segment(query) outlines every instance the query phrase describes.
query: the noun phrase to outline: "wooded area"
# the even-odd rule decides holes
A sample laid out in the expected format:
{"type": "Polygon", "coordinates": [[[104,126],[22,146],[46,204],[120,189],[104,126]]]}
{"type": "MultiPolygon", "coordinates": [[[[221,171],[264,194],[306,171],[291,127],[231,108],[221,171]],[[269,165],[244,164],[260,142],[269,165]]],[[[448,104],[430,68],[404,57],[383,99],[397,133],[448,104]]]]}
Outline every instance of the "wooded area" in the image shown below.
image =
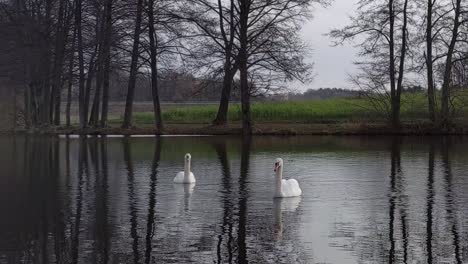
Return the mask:
{"type": "MultiPolygon", "coordinates": [[[[76,97],[79,105],[79,128],[104,128],[108,126],[109,101],[122,89],[114,80],[120,76],[127,83],[122,94],[126,101],[122,128],[133,127],[133,104],[144,82],[150,87],[154,110],[154,124],[157,129],[163,129],[160,100],[178,86],[171,86],[171,75],[185,76],[200,87],[209,87],[219,98],[219,109],[213,124],[225,125],[234,87],[239,87],[235,93],[241,101],[243,133],[250,134],[252,130],[250,108],[252,96],[278,92],[292,80],[311,81],[312,66],[308,61],[308,48],[299,35],[304,22],[311,17],[313,6],[331,4],[329,0],[175,0],[140,0],[136,1],[110,0],[8,0],[0,2],[0,78],[9,82],[14,89],[15,98],[21,98],[16,123],[28,128],[47,128],[57,126],[72,126],[70,108],[72,100],[76,97]],[[62,103],[67,111],[62,113],[62,103]]],[[[338,44],[354,39],[361,48],[361,61],[357,62],[360,71],[353,79],[353,84],[367,94],[374,106],[387,115],[394,129],[400,128],[401,93],[414,85],[413,80],[425,80],[430,119],[436,126],[451,127],[459,103],[459,91],[468,86],[468,2],[460,0],[374,0],[360,0],[349,26],[329,32],[338,44]]],[[[179,97],[196,96],[194,92],[179,97]]]]}
{"type": "Polygon", "coordinates": [[[360,43],[362,61],[358,62],[361,72],[353,78],[354,83],[373,97],[377,107],[388,113],[388,117],[394,129],[398,129],[400,125],[401,94],[405,85],[410,87],[410,75],[426,80],[428,104],[430,120],[438,126],[446,128],[454,124],[452,118],[457,110],[457,95],[453,92],[467,87],[468,43],[468,2],[459,0],[450,1],[440,0],[378,0],[372,1],[360,0],[358,6],[357,11],[350,25],[342,29],[333,30],[330,34],[339,43],[350,40],[356,40],[360,43]],[[436,98],[440,89],[440,99],[436,98]]]}

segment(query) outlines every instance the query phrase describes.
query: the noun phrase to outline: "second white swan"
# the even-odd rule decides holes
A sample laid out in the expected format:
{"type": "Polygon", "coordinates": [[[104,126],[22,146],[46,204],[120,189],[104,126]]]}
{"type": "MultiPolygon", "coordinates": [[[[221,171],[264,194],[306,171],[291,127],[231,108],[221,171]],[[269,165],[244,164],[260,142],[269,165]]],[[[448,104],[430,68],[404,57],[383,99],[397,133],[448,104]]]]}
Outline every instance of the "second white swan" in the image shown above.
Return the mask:
{"type": "Polygon", "coordinates": [[[191,156],[188,152],[185,156],[184,161],[184,171],[178,172],[174,179],[174,183],[189,184],[195,183],[196,181],[194,174],[192,173],[190,169],[191,167],[191,156]]]}
{"type": "Polygon", "coordinates": [[[274,171],[276,172],[275,189],[275,197],[284,198],[301,196],[302,192],[301,187],[300,189],[299,184],[296,179],[291,179],[287,180],[283,179],[283,161],[281,158],[277,158],[275,163],[275,167],[274,171]]]}

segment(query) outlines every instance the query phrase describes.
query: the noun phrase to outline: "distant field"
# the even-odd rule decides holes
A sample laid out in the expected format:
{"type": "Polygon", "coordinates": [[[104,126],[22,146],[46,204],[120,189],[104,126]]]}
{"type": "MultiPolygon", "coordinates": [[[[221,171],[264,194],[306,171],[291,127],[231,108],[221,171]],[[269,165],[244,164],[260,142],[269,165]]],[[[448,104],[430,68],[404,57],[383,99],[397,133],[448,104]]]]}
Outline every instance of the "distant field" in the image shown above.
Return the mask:
{"type": "MultiPolygon", "coordinates": [[[[362,118],[370,116],[368,111],[358,105],[359,99],[329,99],[327,100],[321,100],[302,102],[280,102],[254,103],[251,108],[252,112],[252,117],[255,121],[262,122],[318,122],[337,121],[351,117],[356,118],[362,118]]],[[[163,118],[166,122],[189,123],[210,123],[215,117],[218,109],[218,105],[203,105],[205,106],[176,107],[167,109],[163,111],[163,118]]],[[[134,115],[135,124],[151,124],[153,121],[153,113],[149,112],[139,112],[134,115]]],[[[240,104],[232,104],[229,110],[228,119],[235,122],[241,120],[241,109],[240,104]]]]}
{"type": "MultiPolygon", "coordinates": [[[[335,98],[331,99],[315,100],[296,102],[270,102],[254,103],[252,106],[252,117],[255,122],[277,122],[284,123],[288,122],[299,123],[333,123],[346,121],[350,122],[371,121],[385,121],[385,114],[376,110],[371,104],[368,99],[360,98],[335,98]]],[[[218,107],[215,103],[210,105],[175,105],[168,107],[163,107],[163,118],[166,123],[209,123],[215,118],[218,107]]],[[[426,120],[428,115],[427,112],[427,100],[424,94],[410,94],[403,96],[401,114],[403,120],[426,120]]],[[[134,120],[136,125],[144,125],[153,123],[153,113],[149,111],[135,111],[134,120]]],[[[230,121],[236,122],[241,120],[240,104],[234,104],[230,106],[228,117],[230,121]]],[[[111,120],[112,124],[121,122],[121,117],[111,120]]]]}
{"type": "MultiPolygon", "coordinates": [[[[382,111],[378,111],[373,107],[368,99],[362,98],[332,98],[330,99],[319,99],[306,101],[292,102],[258,102],[252,104],[252,117],[255,122],[272,123],[327,123],[354,122],[376,122],[385,121],[385,115],[382,111]]],[[[162,103],[163,118],[165,123],[192,124],[209,123],[215,118],[218,108],[218,102],[205,102],[201,103],[162,103]]],[[[415,94],[407,94],[402,97],[401,117],[403,121],[423,121],[428,119],[427,102],[426,94],[421,93],[415,94]]],[[[153,107],[151,102],[135,102],[134,107],[134,122],[136,126],[143,126],[152,125],[154,117],[152,111],[153,107]]],[[[124,111],[124,102],[111,102],[109,106],[109,122],[116,125],[122,122],[122,118],[124,111]]],[[[240,122],[241,118],[240,103],[234,103],[230,105],[228,117],[230,122],[240,122]]],[[[77,106],[73,103],[72,110],[72,119],[75,124],[78,120],[78,111],[77,106]]],[[[459,115],[468,116],[468,107],[463,107],[459,115]]]]}
{"type": "MultiPolygon", "coordinates": [[[[112,122],[117,122],[123,115],[125,107],[125,102],[109,102],[109,120],[112,122]]],[[[193,103],[162,103],[162,110],[165,111],[169,110],[174,109],[188,108],[201,105],[204,106],[217,105],[217,102],[195,102],[193,103]]],[[[153,111],[153,103],[150,101],[143,102],[134,102],[134,113],[147,113],[153,111]]],[[[73,123],[78,123],[78,106],[77,102],[73,102],[71,106],[71,119],[73,123]]],[[[62,115],[65,116],[65,104],[62,104],[62,115]]]]}

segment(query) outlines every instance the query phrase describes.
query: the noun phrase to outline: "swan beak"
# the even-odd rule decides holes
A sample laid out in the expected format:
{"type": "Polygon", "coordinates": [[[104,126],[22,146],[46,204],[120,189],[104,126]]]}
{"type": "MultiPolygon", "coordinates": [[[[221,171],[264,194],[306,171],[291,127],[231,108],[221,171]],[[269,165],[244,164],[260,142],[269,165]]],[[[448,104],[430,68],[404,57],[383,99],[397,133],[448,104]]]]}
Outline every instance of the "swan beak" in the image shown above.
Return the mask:
{"type": "Polygon", "coordinates": [[[277,163],[275,163],[274,172],[277,172],[279,167],[279,164],[277,163]]]}

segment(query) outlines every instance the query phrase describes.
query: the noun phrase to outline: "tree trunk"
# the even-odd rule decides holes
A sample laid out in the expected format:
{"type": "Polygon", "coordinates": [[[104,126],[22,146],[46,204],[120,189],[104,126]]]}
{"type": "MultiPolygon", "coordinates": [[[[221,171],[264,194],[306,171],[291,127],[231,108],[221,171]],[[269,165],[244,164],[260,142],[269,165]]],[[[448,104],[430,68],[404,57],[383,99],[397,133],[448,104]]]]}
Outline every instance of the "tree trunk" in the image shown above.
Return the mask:
{"type": "Polygon", "coordinates": [[[99,122],[99,113],[101,97],[102,79],[102,66],[98,66],[98,68],[96,82],[95,92],[93,100],[89,122],[89,126],[93,127],[97,127],[97,126],[99,122]]]}
{"type": "Polygon", "coordinates": [[[139,41],[140,36],[142,16],[143,6],[143,0],[138,0],[137,5],[137,13],[134,32],[132,54],[130,72],[126,101],[124,117],[122,128],[128,128],[132,126],[132,121],[133,103],[135,90],[137,73],[138,69],[139,46],[140,40],[139,41]]]}
{"type": "Polygon", "coordinates": [[[238,58],[239,64],[240,75],[241,97],[242,119],[242,134],[247,136],[252,133],[252,128],[250,108],[250,92],[248,80],[248,55],[247,51],[248,47],[248,20],[250,5],[250,0],[241,0],[239,8],[240,10],[240,26],[239,30],[240,36],[240,46],[238,58]]]}
{"type": "MultiPolygon", "coordinates": [[[[98,51],[96,65],[96,73],[97,71],[96,78],[95,90],[91,112],[89,122],[89,126],[94,127],[98,127],[101,96],[102,81],[103,77],[104,47],[104,42],[103,44],[104,38],[105,24],[104,19],[99,19],[101,25],[97,25],[99,29],[96,35],[98,46],[98,51]]],[[[107,15],[104,13],[102,13],[102,18],[107,15]]]]}
{"type": "Polygon", "coordinates": [[[436,121],[435,98],[434,76],[433,73],[433,31],[432,33],[433,27],[433,8],[434,0],[428,0],[427,3],[428,7],[427,12],[426,43],[426,49],[427,47],[426,56],[426,61],[428,89],[428,106],[429,116],[430,120],[434,123],[436,121]]]}
{"type": "Polygon", "coordinates": [[[75,47],[76,39],[76,28],[75,28],[73,33],[72,44],[70,55],[69,67],[68,76],[67,98],[66,111],[66,126],[69,127],[71,126],[70,112],[71,108],[72,94],[73,78],[74,58],[75,47]]]}
{"type": "Polygon", "coordinates": [[[152,99],[153,99],[154,115],[156,128],[161,131],[163,127],[158,87],[158,83],[157,60],[157,41],[155,36],[156,34],[154,26],[154,0],[148,0],[148,18],[149,28],[150,52],[151,79],[152,99]]]}
{"type": "Polygon", "coordinates": [[[24,115],[24,120],[26,129],[30,129],[32,125],[31,114],[30,94],[30,89],[28,84],[24,89],[24,110],[25,108],[24,115]]]}
{"type": "Polygon", "coordinates": [[[110,80],[110,55],[111,43],[112,21],[112,4],[113,0],[107,0],[106,4],[106,8],[105,23],[106,23],[104,40],[104,57],[103,80],[103,85],[101,122],[100,125],[102,127],[107,127],[108,109],[109,92],[110,80]]]}
{"type": "MultiPolygon", "coordinates": [[[[45,38],[42,42],[43,46],[42,46],[44,54],[43,60],[41,63],[42,80],[40,94],[41,92],[41,99],[39,103],[40,119],[40,125],[44,127],[49,127],[52,121],[51,116],[51,104],[52,100],[51,93],[51,61],[52,53],[50,48],[51,46],[51,33],[48,29],[45,34],[45,38]]],[[[45,0],[45,12],[46,28],[49,29],[52,27],[51,15],[52,7],[52,0],[45,0]]]]}
{"type": "Polygon", "coordinates": [[[225,125],[227,122],[229,106],[230,97],[231,93],[233,77],[234,76],[230,61],[229,57],[229,63],[227,58],[226,61],[224,69],[223,86],[221,94],[220,102],[219,107],[216,118],[213,122],[214,125],[225,125]]]}
{"type": "Polygon", "coordinates": [[[86,123],[85,100],[85,79],[84,64],[83,45],[83,41],[81,24],[82,0],[75,0],[76,9],[75,14],[75,27],[77,31],[77,43],[78,55],[79,77],[79,124],[81,129],[86,128],[86,123]]]}
{"type": "Polygon", "coordinates": [[[404,19],[403,17],[402,37],[402,41],[400,55],[400,62],[398,76],[395,103],[394,116],[394,122],[393,126],[395,130],[400,128],[400,119],[401,97],[401,93],[403,89],[403,83],[405,67],[405,62],[407,50],[407,35],[408,15],[407,11],[408,5],[408,0],[405,0],[404,5],[403,13],[404,19]]]}
{"type": "Polygon", "coordinates": [[[396,86],[396,81],[395,50],[395,44],[394,35],[395,29],[394,31],[395,21],[394,0],[389,0],[389,5],[388,3],[389,9],[390,22],[389,43],[389,71],[390,75],[391,97],[391,120],[393,129],[398,129],[400,124],[399,116],[398,112],[399,112],[397,99],[396,86]]]}
{"type": "Polygon", "coordinates": [[[90,101],[92,84],[94,79],[95,71],[95,58],[97,51],[97,47],[96,47],[90,59],[89,64],[85,88],[84,105],[84,109],[85,127],[87,123],[89,116],[89,105],[90,101]]]}
{"type": "Polygon", "coordinates": [[[442,91],[442,104],[441,123],[443,127],[449,126],[451,121],[450,118],[450,87],[452,83],[452,79],[451,79],[453,63],[453,57],[458,39],[460,23],[461,7],[461,0],[457,0],[455,9],[455,13],[454,24],[452,32],[452,38],[448,50],[446,59],[444,76],[443,80],[442,91]]]}
{"type": "Polygon", "coordinates": [[[233,68],[232,61],[232,52],[236,26],[235,25],[234,11],[235,7],[234,4],[234,0],[231,0],[229,14],[230,12],[230,17],[229,26],[230,32],[229,39],[226,35],[224,28],[224,24],[223,9],[221,0],[218,0],[219,16],[219,21],[221,32],[224,40],[225,48],[224,46],[225,56],[224,73],[223,82],[223,86],[221,94],[220,103],[216,118],[213,122],[214,125],[224,125],[227,123],[230,98],[233,78],[237,70],[237,66],[233,68]]]}
{"type": "Polygon", "coordinates": [[[65,7],[63,6],[67,3],[63,1],[59,1],[58,19],[57,23],[56,36],[55,50],[54,67],[53,82],[52,87],[52,95],[53,103],[51,109],[51,116],[53,120],[54,125],[60,125],[60,117],[61,95],[61,87],[63,71],[63,67],[64,53],[66,41],[67,28],[64,17],[65,7]]]}
{"type": "MultiPolygon", "coordinates": [[[[90,59],[88,70],[88,76],[86,85],[85,102],[85,113],[86,121],[87,123],[90,117],[88,114],[89,112],[89,107],[91,95],[92,84],[97,71],[96,83],[100,82],[99,81],[99,66],[100,48],[100,39],[99,41],[101,28],[100,18],[101,10],[99,10],[95,27],[95,35],[96,41],[93,52],[90,59]]],[[[95,93],[98,88],[96,84],[95,93]]]]}

